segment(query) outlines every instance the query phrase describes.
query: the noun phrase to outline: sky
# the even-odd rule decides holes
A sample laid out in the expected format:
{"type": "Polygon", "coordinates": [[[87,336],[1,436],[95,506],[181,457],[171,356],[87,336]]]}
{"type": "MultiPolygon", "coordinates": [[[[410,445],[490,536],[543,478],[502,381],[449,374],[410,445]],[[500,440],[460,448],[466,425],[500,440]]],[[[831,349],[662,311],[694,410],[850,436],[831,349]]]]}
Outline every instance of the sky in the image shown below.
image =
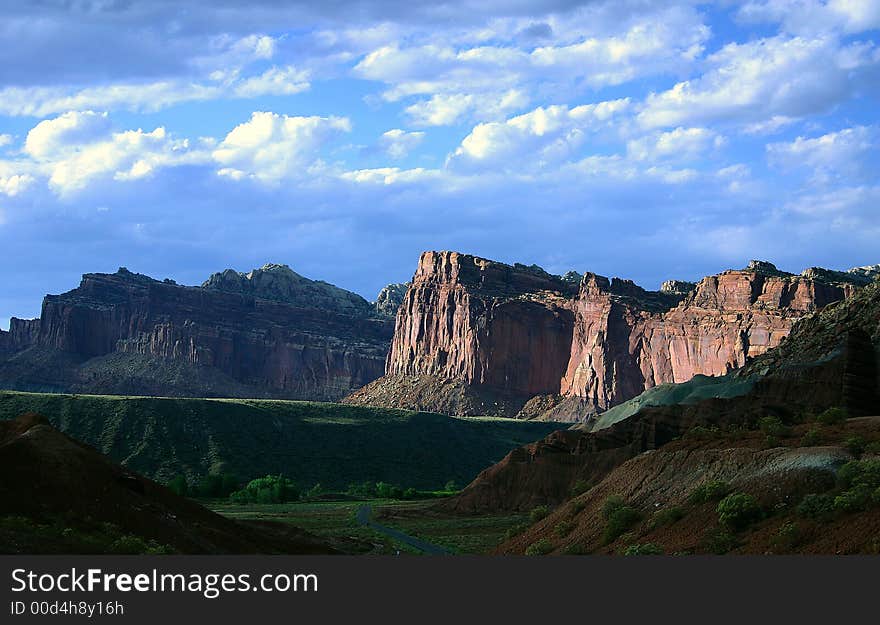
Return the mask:
{"type": "Polygon", "coordinates": [[[243,272],[271,261],[373,298],[384,284],[409,280],[421,251],[451,249],[511,263],[537,264],[556,274],[573,270],[629,278],[649,289],[670,278],[692,280],[762,258],[795,273],[813,265],[841,269],[880,262],[880,0],[763,0],[707,3],[670,0],[452,0],[422,3],[402,0],[308,1],[35,0],[0,4],[0,328],[12,317],[38,317],[42,295],[74,289],[82,273],[115,271],[118,267],[194,285],[228,266],[243,272]]]}

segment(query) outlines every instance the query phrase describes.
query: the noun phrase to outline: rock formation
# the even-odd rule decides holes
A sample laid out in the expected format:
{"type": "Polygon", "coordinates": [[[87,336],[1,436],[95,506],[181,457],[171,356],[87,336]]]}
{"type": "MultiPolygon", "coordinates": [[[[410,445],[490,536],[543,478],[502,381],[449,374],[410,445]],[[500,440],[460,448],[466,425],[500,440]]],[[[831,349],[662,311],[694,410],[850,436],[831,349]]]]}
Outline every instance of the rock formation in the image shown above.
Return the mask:
{"type": "Polygon", "coordinates": [[[186,287],[120,269],[116,274],[86,274],[77,290],[45,297],[39,321],[14,320],[8,333],[0,339],[0,346],[8,355],[0,365],[0,386],[25,390],[47,390],[133,394],[278,397],[334,401],[382,374],[393,322],[372,315],[372,307],[365,299],[326,283],[308,280],[282,265],[270,265],[243,275],[230,270],[212,276],[202,287],[186,287]]]}
{"type": "Polygon", "coordinates": [[[630,281],[585,273],[578,284],[535,267],[511,266],[455,252],[425,252],[400,309],[384,377],[347,398],[353,403],[407,407],[464,414],[517,414],[533,396],[554,397],[559,404],[544,414],[549,418],[578,421],[631,398],[658,384],[686,381],[697,374],[720,376],[778,345],[798,318],[852,295],[859,286],[869,282],[870,270],[845,272],[811,269],[798,276],[781,271],[768,262],[754,261],[746,268],[704,278],[697,284],[669,280],[659,292],[646,291],[630,281]]]}
{"type": "MultiPolygon", "coordinates": [[[[788,423],[801,423],[831,407],[843,407],[850,416],[876,415],[880,401],[880,280],[857,292],[849,301],[827,307],[820,313],[807,316],[795,324],[789,336],[775,349],[754,359],[748,365],[709,384],[703,379],[670,386],[661,402],[644,402],[633,414],[600,428],[582,424],[555,432],[539,442],[515,449],[500,462],[486,469],[458,496],[440,505],[455,511],[469,513],[497,510],[529,510],[540,504],[557,504],[569,498],[575,485],[596,485],[617,466],[646,451],[661,449],[697,426],[709,431],[734,433],[756,428],[760,419],[771,414],[788,423]]],[[[655,479],[654,474],[636,479],[638,483],[655,479]]]]}
{"type": "Polygon", "coordinates": [[[411,283],[395,283],[389,284],[382,289],[377,296],[376,300],[373,304],[374,311],[377,315],[385,317],[395,317],[398,310],[403,301],[410,284],[411,283]]]}

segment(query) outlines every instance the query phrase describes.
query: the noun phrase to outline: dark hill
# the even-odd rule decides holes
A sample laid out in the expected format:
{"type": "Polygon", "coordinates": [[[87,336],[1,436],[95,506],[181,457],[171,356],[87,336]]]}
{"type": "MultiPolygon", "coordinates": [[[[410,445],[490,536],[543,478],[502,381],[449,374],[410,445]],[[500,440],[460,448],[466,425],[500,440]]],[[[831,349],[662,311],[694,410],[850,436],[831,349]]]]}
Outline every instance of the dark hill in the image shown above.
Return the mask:
{"type": "Polygon", "coordinates": [[[380,481],[426,489],[438,488],[451,479],[461,484],[469,482],[483,468],[501,459],[511,449],[546,435],[559,424],[480,418],[464,419],[429,413],[305,402],[265,400],[219,400],[36,394],[0,391],[0,419],[9,419],[28,411],[43,413],[60,430],[91,445],[128,468],[164,482],[180,472],[192,480],[211,472],[230,472],[245,480],[281,471],[305,488],[320,482],[324,488],[343,488],[352,482],[380,481]]]}
{"type": "Polygon", "coordinates": [[[166,488],[114,463],[94,449],[58,432],[41,416],[32,413],[0,423],[0,536],[0,552],[5,553],[172,551],[186,553],[333,553],[335,549],[302,531],[289,531],[279,535],[226,519],[189,500],[179,497],[166,488]]]}

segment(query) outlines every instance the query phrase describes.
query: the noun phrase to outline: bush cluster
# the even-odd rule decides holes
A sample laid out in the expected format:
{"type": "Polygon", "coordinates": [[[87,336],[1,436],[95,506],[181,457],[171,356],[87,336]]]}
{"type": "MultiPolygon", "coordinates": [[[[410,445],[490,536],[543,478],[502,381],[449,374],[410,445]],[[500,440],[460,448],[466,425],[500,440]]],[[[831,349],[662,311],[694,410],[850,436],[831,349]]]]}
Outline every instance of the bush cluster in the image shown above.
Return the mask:
{"type": "Polygon", "coordinates": [[[623,552],[623,556],[664,555],[663,549],[659,546],[653,543],[645,543],[643,544],[636,544],[628,546],[623,552]]]}
{"type": "Polygon", "coordinates": [[[641,519],[641,515],[637,510],[629,506],[620,496],[612,496],[607,499],[603,506],[603,516],[606,520],[606,524],[603,536],[604,543],[609,544],[628,531],[641,519]]]}
{"type": "Polygon", "coordinates": [[[544,505],[539,505],[541,506],[537,506],[530,511],[529,518],[532,523],[536,523],[541,520],[547,517],[549,513],[548,507],[544,505]]]}
{"type": "Polygon", "coordinates": [[[719,520],[722,524],[735,530],[743,529],[760,519],[763,515],[763,511],[755,498],[751,495],[744,493],[733,493],[728,495],[718,503],[716,510],[718,514],[719,520]]]}
{"type": "Polygon", "coordinates": [[[720,500],[732,490],[728,483],[720,480],[712,480],[697,487],[689,496],[689,502],[696,505],[702,504],[707,502],[720,500]]]}
{"type": "Polygon", "coordinates": [[[243,489],[233,492],[230,496],[230,501],[239,504],[269,504],[286,503],[298,500],[300,495],[300,491],[291,479],[278,475],[270,475],[250,481],[243,489]]]}
{"type": "Polygon", "coordinates": [[[536,556],[545,555],[551,552],[553,548],[552,543],[547,539],[539,539],[539,540],[530,545],[525,551],[525,555],[530,556],[536,556]]]}
{"type": "Polygon", "coordinates": [[[816,417],[816,420],[823,425],[835,425],[843,422],[848,418],[848,414],[845,409],[838,407],[833,407],[826,410],[816,417]]]}

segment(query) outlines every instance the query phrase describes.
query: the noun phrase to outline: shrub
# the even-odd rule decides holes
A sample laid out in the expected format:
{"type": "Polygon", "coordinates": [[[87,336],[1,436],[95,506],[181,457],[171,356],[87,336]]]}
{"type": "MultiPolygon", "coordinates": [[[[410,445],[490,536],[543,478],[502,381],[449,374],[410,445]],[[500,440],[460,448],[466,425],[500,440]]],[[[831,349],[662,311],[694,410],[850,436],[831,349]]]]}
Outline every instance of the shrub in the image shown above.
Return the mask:
{"type": "Polygon", "coordinates": [[[582,500],[578,500],[572,502],[570,506],[570,511],[573,516],[578,514],[584,510],[586,506],[586,502],[582,500]]]}
{"type": "Polygon", "coordinates": [[[822,439],[820,429],[813,427],[805,433],[801,441],[801,445],[807,447],[816,446],[820,444],[822,439]]]}
{"type": "Polygon", "coordinates": [[[650,523],[650,528],[654,529],[674,524],[685,516],[685,511],[678,507],[673,507],[660,510],[655,513],[650,523]]]}
{"type": "Polygon", "coordinates": [[[788,433],[788,429],[778,417],[774,416],[765,416],[759,420],[758,425],[760,430],[769,437],[773,437],[776,438],[784,436],[788,433]]]}
{"type": "Polygon", "coordinates": [[[218,474],[210,474],[201,478],[195,488],[196,495],[200,497],[213,498],[227,497],[233,492],[239,489],[240,485],[238,478],[234,474],[228,473],[222,473],[218,474]]]}
{"type": "Polygon", "coordinates": [[[541,520],[547,517],[549,513],[548,507],[544,505],[539,505],[541,506],[537,506],[530,511],[529,517],[532,523],[536,523],[541,520]]]}
{"type": "Polygon", "coordinates": [[[816,420],[823,425],[835,425],[843,422],[848,418],[848,414],[845,409],[838,407],[833,407],[826,410],[816,417],[816,420]]]}
{"type": "Polygon", "coordinates": [[[505,533],[505,540],[510,540],[515,537],[523,533],[529,527],[528,524],[519,524],[514,526],[507,529],[505,533]]]}
{"type": "Polygon", "coordinates": [[[692,426],[684,435],[684,439],[705,440],[716,438],[720,435],[720,431],[716,426],[708,427],[700,425],[692,426]]]}
{"type": "Polygon", "coordinates": [[[864,486],[872,489],[880,486],[880,458],[871,458],[864,460],[847,462],[838,472],[838,481],[843,488],[846,489],[856,486],[864,486]]]}
{"type": "Polygon", "coordinates": [[[862,455],[865,449],[866,444],[864,438],[860,436],[851,436],[844,440],[844,447],[854,456],[858,457],[862,455]]]}
{"type": "Polygon", "coordinates": [[[563,551],[564,555],[585,555],[587,552],[585,548],[582,544],[578,543],[574,543],[565,547],[563,551]]]}
{"type": "Polygon", "coordinates": [[[605,520],[609,520],[614,513],[619,509],[625,506],[625,501],[620,495],[612,495],[607,498],[603,504],[602,509],[602,515],[605,520]]]}
{"type": "Polygon", "coordinates": [[[301,497],[305,500],[314,500],[319,498],[323,493],[323,488],[320,483],[316,483],[313,487],[306,491],[301,497]]]}
{"type": "Polygon", "coordinates": [[[804,518],[822,521],[826,521],[832,518],[834,511],[834,497],[827,494],[814,494],[807,494],[797,507],[797,514],[804,518]]]}
{"type": "Polygon", "coordinates": [[[693,491],[689,497],[689,502],[696,505],[719,500],[732,491],[730,485],[724,481],[716,480],[712,480],[699,486],[693,491]]]}
{"type": "Polygon", "coordinates": [[[664,554],[663,548],[653,543],[645,543],[643,544],[637,544],[628,546],[623,552],[623,555],[628,556],[661,555],[664,554]]]}
{"type": "Polygon", "coordinates": [[[561,538],[567,536],[574,529],[575,525],[572,521],[568,520],[563,520],[558,523],[554,528],[554,532],[557,536],[561,538]]]}
{"type": "Polygon", "coordinates": [[[553,549],[552,543],[547,539],[541,539],[531,544],[525,551],[525,555],[530,556],[538,556],[545,555],[551,552],[553,549]]]}
{"type": "Polygon", "coordinates": [[[783,552],[792,550],[802,541],[802,534],[800,528],[796,522],[786,522],[780,527],[772,541],[776,549],[783,552]]]}
{"type": "Polygon", "coordinates": [[[880,440],[877,440],[870,443],[866,444],[864,451],[865,453],[873,455],[880,455],[880,440]]]}
{"type": "Polygon", "coordinates": [[[130,535],[122,535],[110,544],[110,551],[115,554],[128,555],[163,555],[173,553],[173,549],[169,546],[160,544],[154,540],[146,541],[138,536],[130,535]]]}
{"type": "Polygon", "coordinates": [[[447,492],[455,492],[459,490],[456,480],[448,480],[444,486],[443,490],[447,492]]]}
{"type": "Polygon", "coordinates": [[[168,482],[167,486],[171,491],[180,496],[185,497],[187,496],[189,490],[187,481],[185,476],[181,474],[177,475],[168,482]]]}
{"type": "Polygon", "coordinates": [[[702,540],[702,546],[707,552],[718,555],[723,555],[735,549],[738,545],[736,537],[724,528],[712,528],[705,533],[702,540]]]}
{"type": "Polygon", "coordinates": [[[872,502],[872,489],[863,485],[858,485],[842,493],[834,498],[834,509],[840,512],[846,513],[859,512],[867,510],[872,502]]]}
{"type": "Polygon", "coordinates": [[[252,480],[242,489],[231,494],[230,499],[233,503],[244,504],[264,504],[285,503],[299,499],[299,491],[293,481],[279,474],[280,475],[270,475],[252,480]]]}
{"type": "Polygon", "coordinates": [[[733,529],[743,529],[761,518],[762,514],[762,510],[757,501],[753,496],[745,493],[734,493],[727,496],[719,502],[716,509],[721,523],[733,529]]]}
{"type": "Polygon", "coordinates": [[[590,482],[583,480],[577,480],[571,489],[570,494],[573,498],[585,492],[591,488],[590,482]]]}
{"type": "Polygon", "coordinates": [[[641,516],[639,512],[630,506],[624,505],[615,509],[607,519],[606,525],[603,537],[605,544],[609,544],[625,533],[631,528],[640,520],[641,516]]]}

